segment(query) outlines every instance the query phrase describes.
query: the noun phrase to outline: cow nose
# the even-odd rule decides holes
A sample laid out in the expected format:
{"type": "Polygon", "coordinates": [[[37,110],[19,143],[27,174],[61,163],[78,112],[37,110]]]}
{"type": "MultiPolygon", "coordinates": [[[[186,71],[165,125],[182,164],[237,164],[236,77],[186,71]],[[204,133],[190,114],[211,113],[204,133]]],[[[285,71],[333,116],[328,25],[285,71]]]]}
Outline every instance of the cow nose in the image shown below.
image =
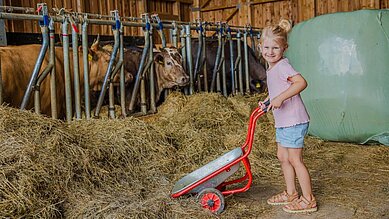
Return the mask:
{"type": "Polygon", "coordinates": [[[189,77],[185,76],[181,76],[183,77],[178,78],[178,83],[181,84],[187,84],[189,81],[189,77]]]}

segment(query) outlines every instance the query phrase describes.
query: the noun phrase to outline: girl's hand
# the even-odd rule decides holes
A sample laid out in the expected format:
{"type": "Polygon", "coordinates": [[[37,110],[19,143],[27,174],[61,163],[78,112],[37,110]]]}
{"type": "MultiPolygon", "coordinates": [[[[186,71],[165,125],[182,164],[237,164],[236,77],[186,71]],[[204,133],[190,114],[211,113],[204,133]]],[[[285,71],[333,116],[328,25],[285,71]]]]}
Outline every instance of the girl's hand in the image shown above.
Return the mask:
{"type": "Polygon", "coordinates": [[[283,102],[283,100],[281,98],[277,97],[273,99],[272,100],[268,108],[269,110],[272,109],[276,109],[280,108],[283,102]]]}
{"type": "Polygon", "coordinates": [[[264,109],[266,108],[266,105],[264,103],[270,99],[268,98],[267,97],[264,101],[260,101],[258,102],[259,108],[264,109]]]}

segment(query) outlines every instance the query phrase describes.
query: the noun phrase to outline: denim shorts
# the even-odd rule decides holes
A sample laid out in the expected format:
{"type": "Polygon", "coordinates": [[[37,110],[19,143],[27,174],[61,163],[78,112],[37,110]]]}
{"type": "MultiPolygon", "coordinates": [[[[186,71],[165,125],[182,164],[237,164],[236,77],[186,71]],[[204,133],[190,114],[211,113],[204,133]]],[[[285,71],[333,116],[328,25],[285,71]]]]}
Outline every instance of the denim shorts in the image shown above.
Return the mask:
{"type": "Polygon", "coordinates": [[[309,122],[305,123],[304,123],[288,127],[286,127],[276,128],[276,142],[280,144],[281,146],[289,148],[303,148],[304,144],[304,138],[308,131],[309,123],[309,122]]]}

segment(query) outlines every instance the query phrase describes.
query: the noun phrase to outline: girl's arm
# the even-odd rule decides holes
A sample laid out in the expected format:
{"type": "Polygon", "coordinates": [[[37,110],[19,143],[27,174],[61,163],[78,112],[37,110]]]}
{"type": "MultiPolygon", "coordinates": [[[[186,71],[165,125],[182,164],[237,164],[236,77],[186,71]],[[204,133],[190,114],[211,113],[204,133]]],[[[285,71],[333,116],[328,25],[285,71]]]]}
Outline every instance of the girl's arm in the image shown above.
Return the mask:
{"type": "Polygon", "coordinates": [[[284,101],[295,95],[300,93],[302,91],[307,87],[307,83],[303,76],[300,74],[298,74],[288,78],[288,82],[289,80],[292,84],[290,87],[272,100],[268,108],[270,109],[274,108],[276,109],[280,107],[284,101]]]}

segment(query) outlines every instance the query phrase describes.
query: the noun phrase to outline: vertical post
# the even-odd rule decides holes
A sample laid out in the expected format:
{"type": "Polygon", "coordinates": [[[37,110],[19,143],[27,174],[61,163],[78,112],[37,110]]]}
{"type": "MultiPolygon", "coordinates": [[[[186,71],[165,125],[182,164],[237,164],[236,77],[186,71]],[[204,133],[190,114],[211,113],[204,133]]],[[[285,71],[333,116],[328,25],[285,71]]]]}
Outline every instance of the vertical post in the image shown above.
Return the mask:
{"type": "Polygon", "coordinates": [[[35,85],[39,72],[40,69],[48,47],[49,42],[48,37],[48,26],[49,20],[48,16],[47,7],[45,3],[41,3],[37,5],[40,12],[42,12],[43,20],[44,21],[40,21],[40,25],[43,39],[43,43],[41,48],[35,65],[28,85],[26,90],[21,104],[20,109],[24,110],[27,106],[29,102],[31,94],[33,89],[33,85],[35,85]]]}
{"type": "Polygon", "coordinates": [[[237,34],[237,48],[239,60],[238,66],[239,64],[238,71],[238,79],[239,87],[239,91],[243,96],[243,82],[242,67],[243,69],[241,58],[242,54],[241,53],[242,46],[241,48],[241,35],[240,30],[237,34]]]}
{"type": "Polygon", "coordinates": [[[206,33],[204,28],[204,34],[203,32],[204,37],[202,37],[203,42],[202,53],[203,72],[203,77],[204,91],[207,92],[208,92],[209,88],[208,87],[208,76],[207,67],[207,63],[206,58],[207,60],[206,53],[206,33]]]}
{"type": "Polygon", "coordinates": [[[73,80],[74,85],[75,105],[75,115],[77,120],[81,119],[81,107],[80,86],[79,65],[78,44],[78,30],[77,25],[71,17],[69,17],[71,22],[72,30],[72,37],[73,67],[73,75],[74,82],[73,80]]]}
{"type": "Polygon", "coordinates": [[[132,92],[131,99],[129,106],[129,111],[132,112],[134,111],[134,107],[137,97],[139,89],[141,77],[142,77],[143,70],[145,65],[144,65],[147,55],[149,51],[150,45],[150,33],[149,31],[151,27],[149,19],[148,14],[144,14],[144,18],[146,25],[145,30],[144,28],[145,45],[142,52],[141,62],[140,62],[138,70],[135,81],[134,87],[132,92]]]}
{"type": "Polygon", "coordinates": [[[248,57],[248,53],[247,36],[247,31],[244,32],[244,38],[243,36],[244,42],[244,46],[245,68],[245,74],[246,90],[246,94],[248,94],[250,93],[250,89],[249,74],[249,70],[248,57]]]}
{"type": "Polygon", "coordinates": [[[84,78],[84,82],[85,108],[85,116],[88,121],[91,117],[90,100],[89,85],[89,62],[91,61],[92,57],[89,57],[88,46],[88,35],[87,30],[88,24],[87,15],[85,15],[83,20],[82,29],[82,39],[83,59],[84,78]]]}
{"type": "Polygon", "coordinates": [[[150,111],[151,113],[155,113],[157,111],[156,106],[156,100],[155,83],[155,79],[154,62],[153,43],[153,37],[152,28],[150,28],[150,47],[149,56],[148,58],[151,63],[149,70],[149,74],[150,82],[149,86],[150,92],[150,111]]]}
{"type": "Polygon", "coordinates": [[[192,58],[191,45],[191,32],[190,25],[185,25],[186,35],[186,45],[187,57],[187,61],[188,65],[187,72],[189,72],[190,83],[189,86],[189,93],[190,95],[193,94],[194,81],[193,74],[192,58]]]}
{"type": "Polygon", "coordinates": [[[64,69],[65,87],[66,107],[66,119],[69,123],[72,119],[72,103],[71,82],[70,70],[69,51],[69,46],[68,25],[68,19],[65,15],[64,17],[62,26],[63,44],[64,64],[64,69]]]}
{"type": "Polygon", "coordinates": [[[121,110],[122,118],[125,118],[127,114],[126,110],[126,106],[125,102],[126,98],[125,85],[124,64],[123,59],[124,61],[124,48],[123,29],[123,25],[121,25],[120,28],[120,49],[119,58],[122,62],[121,66],[120,67],[120,98],[121,110]]]}
{"type": "MultiPolygon", "coordinates": [[[[185,71],[188,72],[187,65],[187,56],[186,41],[185,26],[183,25],[180,27],[182,28],[180,34],[181,48],[182,48],[181,52],[182,58],[182,64],[185,71]]],[[[188,87],[185,87],[184,92],[186,94],[188,94],[188,87]]]]}
{"type": "Polygon", "coordinates": [[[56,76],[56,72],[55,45],[55,34],[54,23],[55,22],[51,21],[49,26],[50,36],[50,57],[54,57],[49,61],[52,62],[53,66],[50,73],[50,86],[51,106],[51,112],[53,120],[58,118],[57,99],[56,76]]]}
{"type": "Polygon", "coordinates": [[[229,26],[228,25],[227,33],[227,37],[229,42],[230,58],[230,74],[231,90],[231,94],[235,95],[236,89],[235,91],[236,79],[234,64],[234,54],[233,43],[234,43],[232,39],[231,30],[229,26]]]}

